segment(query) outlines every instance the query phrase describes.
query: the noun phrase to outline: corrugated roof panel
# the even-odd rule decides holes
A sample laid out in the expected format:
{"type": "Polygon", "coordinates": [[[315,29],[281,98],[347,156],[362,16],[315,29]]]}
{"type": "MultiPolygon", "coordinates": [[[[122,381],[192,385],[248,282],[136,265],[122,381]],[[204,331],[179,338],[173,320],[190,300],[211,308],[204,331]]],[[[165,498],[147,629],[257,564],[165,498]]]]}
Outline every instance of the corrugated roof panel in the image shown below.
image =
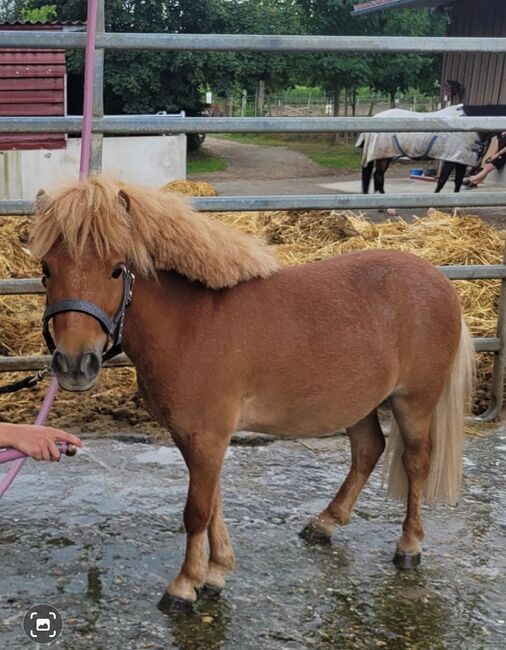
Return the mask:
{"type": "Polygon", "coordinates": [[[13,150],[29,150],[52,149],[61,149],[65,147],[65,140],[62,147],[62,135],[51,133],[46,134],[0,134],[0,151],[13,150]]]}
{"type": "MultiPolygon", "coordinates": [[[[2,48],[0,52],[0,116],[63,116],[65,112],[65,85],[66,63],[65,50],[47,50],[2,48]]],[[[65,148],[65,134],[0,134],[0,150],[24,149],[65,148]]],[[[43,30],[59,31],[63,28],[61,23],[42,24],[38,23],[24,23],[22,24],[0,24],[0,29],[43,30]]]]}
{"type": "Polygon", "coordinates": [[[34,77],[55,78],[63,78],[66,70],[65,65],[40,66],[39,65],[17,66],[2,65],[1,61],[2,57],[0,49],[0,75],[4,78],[30,78],[34,77]]]}
{"type": "Polygon", "coordinates": [[[14,78],[0,78],[0,91],[4,90],[11,91],[19,91],[54,90],[64,90],[64,79],[61,75],[57,77],[35,78],[16,77],[14,78]]]}

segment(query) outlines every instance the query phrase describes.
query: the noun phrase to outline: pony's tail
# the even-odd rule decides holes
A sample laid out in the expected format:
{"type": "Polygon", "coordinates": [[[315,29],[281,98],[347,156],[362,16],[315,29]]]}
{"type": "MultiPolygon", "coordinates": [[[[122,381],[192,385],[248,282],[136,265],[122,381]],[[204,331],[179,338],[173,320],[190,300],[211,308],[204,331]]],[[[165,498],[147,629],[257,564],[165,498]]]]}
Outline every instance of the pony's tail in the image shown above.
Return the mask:
{"type": "MultiPolygon", "coordinates": [[[[430,428],[430,435],[432,446],[429,474],[424,494],[426,502],[444,501],[453,504],[457,504],[460,494],[462,479],[462,462],[464,439],[464,418],[470,407],[475,375],[475,352],[473,342],[466,324],[462,318],[462,328],[458,351],[448,380],[433,415],[430,428]]],[[[392,425],[386,452],[385,472],[388,476],[388,495],[405,501],[407,497],[408,485],[406,473],[402,460],[404,445],[398,425],[392,417],[392,425]]]]}

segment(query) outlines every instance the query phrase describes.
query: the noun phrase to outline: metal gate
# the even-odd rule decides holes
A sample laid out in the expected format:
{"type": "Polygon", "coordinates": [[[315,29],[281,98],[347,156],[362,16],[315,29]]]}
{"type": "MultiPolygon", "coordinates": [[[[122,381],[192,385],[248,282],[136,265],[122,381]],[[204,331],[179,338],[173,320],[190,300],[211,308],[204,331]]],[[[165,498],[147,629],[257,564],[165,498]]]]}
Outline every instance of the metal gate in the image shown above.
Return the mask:
{"type": "MultiPolygon", "coordinates": [[[[282,118],[185,118],[161,115],[103,116],[103,67],[105,49],[135,49],[187,51],[308,52],[381,52],[385,53],[434,52],[506,53],[506,38],[307,36],[274,36],[258,35],[106,33],[104,29],[104,0],[99,0],[95,64],[92,150],[90,167],[93,172],[101,172],[103,135],[124,133],[147,134],[176,133],[309,132],[437,132],[506,131],[506,117],[412,118],[384,118],[380,121],[370,117],[282,118]]],[[[255,196],[200,198],[193,199],[195,209],[208,212],[307,209],[447,208],[506,207],[506,191],[484,194],[476,194],[344,195],[255,196]]],[[[489,420],[499,415],[504,397],[504,370],[506,362],[506,249],[502,265],[445,266],[440,269],[452,280],[498,279],[502,281],[496,338],[475,338],[476,351],[494,353],[490,406],[482,418],[489,420]]],[[[0,31],[0,48],[85,49],[86,34],[70,32],[0,31]]],[[[82,125],[82,117],[0,117],[0,133],[59,133],[80,134],[82,125]]],[[[38,370],[46,366],[49,359],[46,355],[22,357],[0,357],[0,371],[38,370]]],[[[39,279],[0,280],[0,295],[13,295],[45,293],[39,279]]],[[[0,215],[29,215],[34,213],[34,203],[26,201],[0,201],[0,215]]],[[[126,357],[120,357],[111,365],[130,365],[126,357]]]]}

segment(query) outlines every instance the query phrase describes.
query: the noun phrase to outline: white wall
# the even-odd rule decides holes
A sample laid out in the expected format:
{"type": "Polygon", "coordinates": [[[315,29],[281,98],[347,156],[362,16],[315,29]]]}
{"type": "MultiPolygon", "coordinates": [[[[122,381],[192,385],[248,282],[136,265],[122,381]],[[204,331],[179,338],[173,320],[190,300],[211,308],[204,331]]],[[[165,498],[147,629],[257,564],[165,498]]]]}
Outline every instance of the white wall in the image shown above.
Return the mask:
{"type": "Polygon", "coordinates": [[[506,167],[499,171],[494,171],[488,176],[487,180],[491,183],[506,186],[506,167]]]}
{"type": "MultiPolygon", "coordinates": [[[[147,136],[105,137],[103,151],[103,172],[127,183],[158,187],[173,180],[186,178],[186,135],[176,135],[174,136],[147,136]]],[[[67,140],[67,148],[58,150],[8,151],[0,152],[0,199],[9,200],[21,199],[32,200],[40,188],[50,188],[62,183],[75,181],[78,177],[80,154],[80,138],[72,138],[67,140]]]]}

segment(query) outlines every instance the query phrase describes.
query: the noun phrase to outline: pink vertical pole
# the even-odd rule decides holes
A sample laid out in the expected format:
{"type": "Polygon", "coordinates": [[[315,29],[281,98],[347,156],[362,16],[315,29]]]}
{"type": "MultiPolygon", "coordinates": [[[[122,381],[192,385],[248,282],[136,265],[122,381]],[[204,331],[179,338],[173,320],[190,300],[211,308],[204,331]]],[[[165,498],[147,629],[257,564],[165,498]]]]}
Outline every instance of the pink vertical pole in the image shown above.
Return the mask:
{"type": "MultiPolygon", "coordinates": [[[[94,57],[96,38],[98,0],[88,0],[87,17],[87,36],[85,56],[85,68],[83,114],[79,179],[82,181],[88,176],[90,159],[93,96],[94,57]]],[[[36,419],[35,425],[43,425],[47,418],[58,389],[57,379],[53,377],[39,413],[36,419]]],[[[8,472],[0,482],[0,498],[5,493],[12,483],[26,461],[26,457],[14,461],[8,472]]]]}
{"type": "Polygon", "coordinates": [[[84,88],[83,116],[81,145],[80,168],[80,181],[84,180],[89,175],[89,170],[91,142],[93,92],[94,59],[96,38],[98,0],[88,0],[87,17],[87,35],[85,57],[84,88]]]}

